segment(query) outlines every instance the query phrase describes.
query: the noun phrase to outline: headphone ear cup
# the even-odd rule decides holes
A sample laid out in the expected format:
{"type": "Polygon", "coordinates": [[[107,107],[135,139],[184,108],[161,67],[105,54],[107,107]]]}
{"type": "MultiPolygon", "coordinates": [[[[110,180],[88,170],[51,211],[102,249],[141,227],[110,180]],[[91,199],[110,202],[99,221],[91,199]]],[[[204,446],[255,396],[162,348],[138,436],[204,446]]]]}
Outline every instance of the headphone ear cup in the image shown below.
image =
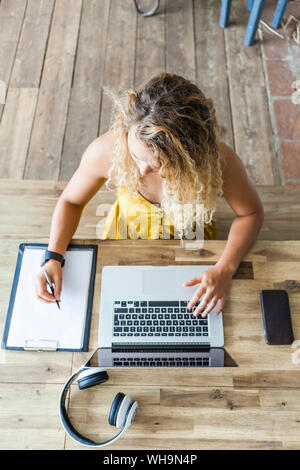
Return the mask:
{"type": "Polygon", "coordinates": [[[111,407],[108,420],[109,424],[113,426],[116,426],[116,421],[118,412],[120,408],[120,406],[125,396],[122,392],[119,392],[115,397],[111,406],[111,407]]]}
{"type": "Polygon", "coordinates": [[[125,426],[127,417],[133,404],[131,398],[127,394],[122,400],[122,401],[117,412],[116,421],[116,427],[119,428],[124,428],[125,426]]]}
{"type": "Polygon", "coordinates": [[[96,372],[91,370],[90,373],[85,375],[77,380],[78,386],[80,390],[86,389],[102,383],[109,379],[107,372],[105,370],[99,371],[96,372]]]}

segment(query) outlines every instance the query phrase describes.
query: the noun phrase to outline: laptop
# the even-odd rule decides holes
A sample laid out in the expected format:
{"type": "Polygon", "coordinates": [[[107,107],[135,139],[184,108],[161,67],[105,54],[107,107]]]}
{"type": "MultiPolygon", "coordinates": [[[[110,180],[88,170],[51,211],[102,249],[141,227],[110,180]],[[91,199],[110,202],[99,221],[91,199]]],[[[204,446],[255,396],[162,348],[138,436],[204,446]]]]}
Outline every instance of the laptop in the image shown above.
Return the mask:
{"type": "Polygon", "coordinates": [[[224,366],[225,356],[229,356],[222,347],[224,343],[222,312],[215,316],[214,312],[218,309],[219,301],[206,318],[192,316],[193,312],[202,299],[189,311],[187,305],[198,286],[183,287],[183,283],[193,278],[213,266],[178,265],[166,266],[106,266],[102,269],[98,344],[99,344],[98,358],[103,366],[112,367],[171,367],[192,366],[205,367],[224,366]]]}

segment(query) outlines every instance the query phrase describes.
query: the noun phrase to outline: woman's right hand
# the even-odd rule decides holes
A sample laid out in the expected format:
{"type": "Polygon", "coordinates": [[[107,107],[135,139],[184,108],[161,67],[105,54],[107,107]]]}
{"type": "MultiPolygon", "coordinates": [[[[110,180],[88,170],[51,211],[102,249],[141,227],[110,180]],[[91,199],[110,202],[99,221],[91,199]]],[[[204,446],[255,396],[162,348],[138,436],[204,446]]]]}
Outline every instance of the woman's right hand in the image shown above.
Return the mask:
{"type": "Polygon", "coordinates": [[[62,268],[60,262],[56,260],[50,259],[45,264],[34,279],[35,286],[37,298],[43,302],[48,303],[55,302],[56,300],[60,301],[60,297],[62,282],[62,268]],[[48,274],[50,278],[54,284],[54,297],[47,289],[47,284],[46,279],[44,273],[44,268],[46,269],[48,274]]]}

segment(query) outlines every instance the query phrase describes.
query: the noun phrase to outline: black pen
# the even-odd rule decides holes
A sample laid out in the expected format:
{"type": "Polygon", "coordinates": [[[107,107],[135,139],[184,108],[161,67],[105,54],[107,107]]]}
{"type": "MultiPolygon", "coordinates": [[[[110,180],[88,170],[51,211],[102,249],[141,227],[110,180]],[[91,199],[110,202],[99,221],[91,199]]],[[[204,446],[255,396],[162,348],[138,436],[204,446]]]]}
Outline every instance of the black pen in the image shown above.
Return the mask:
{"type": "MultiPolygon", "coordinates": [[[[47,269],[44,269],[44,273],[47,283],[49,286],[53,295],[54,295],[54,291],[53,284],[46,270],[47,269]]],[[[56,300],[56,303],[59,309],[60,309],[60,306],[58,300],[56,300]]]]}

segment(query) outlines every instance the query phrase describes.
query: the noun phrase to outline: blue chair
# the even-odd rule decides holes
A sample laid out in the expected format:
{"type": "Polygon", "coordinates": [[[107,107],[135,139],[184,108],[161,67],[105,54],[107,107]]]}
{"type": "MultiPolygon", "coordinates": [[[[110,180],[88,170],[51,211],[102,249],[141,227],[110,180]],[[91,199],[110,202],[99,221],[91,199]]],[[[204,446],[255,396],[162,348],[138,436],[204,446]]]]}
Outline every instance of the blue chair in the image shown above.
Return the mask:
{"type": "Polygon", "coordinates": [[[272,27],[276,29],[278,29],[280,26],[282,19],[284,13],[288,2],[290,0],[279,0],[273,17],[272,23],[272,27]]]}
{"type": "MultiPolygon", "coordinates": [[[[265,4],[265,0],[248,0],[247,5],[247,9],[251,12],[248,23],[245,37],[244,41],[244,45],[249,46],[253,44],[254,39],[262,13],[265,4]]],[[[230,15],[232,0],[222,0],[221,8],[220,21],[220,25],[223,29],[229,25],[230,15]]],[[[284,13],[289,0],[278,0],[277,6],[273,18],[272,25],[275,29],[279,28],[284,13]]],[[[142,16],[152,16],[158,11],[160,4],[160,0],[156,0],[154,7],[150,11],[146,12],[140,10],[137,4],[137,0],[133,0],[133,4],[136,12],[142,16]]]]}
{"type": "MultiPolygon", "coordinates": [[[[248,23],[245,37],[244,41],[244,45],[249,46],[253,44],[254,39],[262,13],[265,2],[265,0],[248,0],[247,5],[247,9],[251,12],[248,23]]],[[[229,24],[231,6],[232,0],[222,0],[220,19],[220,26],[223,28],[227,27],[229,24]]],[[[280,26],[282,18],[288,2],[288,0],[278,0],[277,6],[273,17],[272,26],[276,29],[280,26]]]]}

